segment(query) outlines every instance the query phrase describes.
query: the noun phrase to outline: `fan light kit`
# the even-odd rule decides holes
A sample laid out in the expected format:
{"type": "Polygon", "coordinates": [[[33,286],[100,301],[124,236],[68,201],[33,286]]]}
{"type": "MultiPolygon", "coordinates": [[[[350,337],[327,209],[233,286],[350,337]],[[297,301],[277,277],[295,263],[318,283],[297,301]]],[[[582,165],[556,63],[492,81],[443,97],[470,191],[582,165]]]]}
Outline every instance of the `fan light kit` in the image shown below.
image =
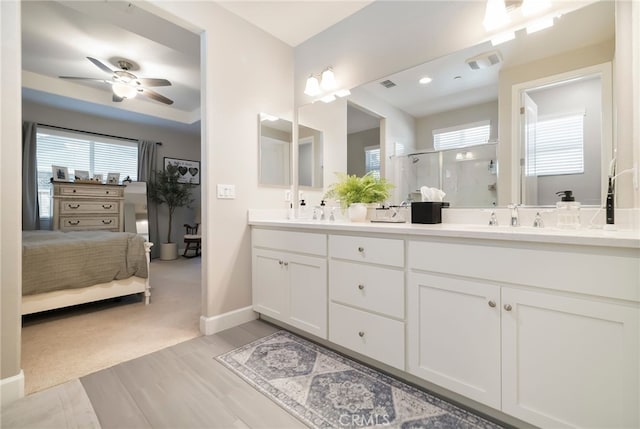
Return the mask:
{"type": "Polygon", "coordinates": [[[97,78],[66,76],[59,76],[60,78],[65,79],[85,81],[93,81],[111,85],[113,95],[111,99],[115,102],[120,102],[126,99],[131,99],[135,97],[139,94],[161,103],[169,105],[174,104],[172,100],[148,88],[149,87],[171,86],[171,82],[166,79],[154,78],[140,78],[129,71],[139,68],[133,62],[123,59],[116,60],[119,70],[113,70],[101,61],[91,57],[86,58],[104,72],[111,74],[111,80],[97,78]]]}

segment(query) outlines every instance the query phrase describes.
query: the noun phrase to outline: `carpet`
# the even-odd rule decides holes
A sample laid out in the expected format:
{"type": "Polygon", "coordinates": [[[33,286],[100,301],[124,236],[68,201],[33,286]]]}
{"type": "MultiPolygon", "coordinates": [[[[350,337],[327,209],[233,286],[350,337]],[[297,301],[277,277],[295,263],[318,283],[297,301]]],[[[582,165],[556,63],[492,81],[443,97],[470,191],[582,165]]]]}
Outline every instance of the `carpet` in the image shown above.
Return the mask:
{"type": "Polygon", "coordinates": [[[258,390],[310,427],[315,428],[361,428],[370,427],[412,429],[431,428],[492,429],[500,426],[443,400],[286,331],[280,331],[215,358],[258,390]]]}

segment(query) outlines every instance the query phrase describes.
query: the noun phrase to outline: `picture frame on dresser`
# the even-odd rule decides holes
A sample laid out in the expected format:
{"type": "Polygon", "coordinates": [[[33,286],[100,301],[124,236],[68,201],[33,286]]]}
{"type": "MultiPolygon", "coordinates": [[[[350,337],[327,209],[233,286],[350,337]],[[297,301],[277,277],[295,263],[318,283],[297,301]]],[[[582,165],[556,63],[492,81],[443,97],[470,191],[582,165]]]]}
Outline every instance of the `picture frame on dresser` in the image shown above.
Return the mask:
{"type": "Polygon", "coordinates": [[[74,170],[74,174],[75,180],[81,180],[86,181],[90,179],[90,175],[89,171],[81,170],[74,170]]]}
{"type": "Polygon", "coordinates": [[[53,181],[56,181],[65,182],[69,181],[69,176],[68,169],[67,167],[52,165],[52,175],[53,181]]]}
{"type": "Polygon", "coordinates": [[[119,183],[119,179],[120,173],[111,173],[111,172],[107,174],[107,179],[106,183],[109,184],[116,185],[119,183]]]}
{"type": "Polygon", "coordinates": [[[166,169],[170,165],[177,166],[180,174],[178,181],[180,183],[190,183],[196,185],[200,185],[200,162],[196,161],[172,158],[164,157],[163,168],[166,169]]]}

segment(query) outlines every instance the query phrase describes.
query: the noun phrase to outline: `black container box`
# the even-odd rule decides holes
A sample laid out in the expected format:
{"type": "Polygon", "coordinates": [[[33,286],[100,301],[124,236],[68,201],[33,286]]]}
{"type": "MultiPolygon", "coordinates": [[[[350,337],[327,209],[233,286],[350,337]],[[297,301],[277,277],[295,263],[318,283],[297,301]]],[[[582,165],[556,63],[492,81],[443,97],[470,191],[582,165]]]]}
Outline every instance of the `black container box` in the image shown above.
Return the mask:
{"type": "Polygon", "coordinates": [[[449,202],[411,202],[411,223],[428,224],[438,224],[442,222],[442,217],[441,213],[443,207],[449,207],[449,202]]]}

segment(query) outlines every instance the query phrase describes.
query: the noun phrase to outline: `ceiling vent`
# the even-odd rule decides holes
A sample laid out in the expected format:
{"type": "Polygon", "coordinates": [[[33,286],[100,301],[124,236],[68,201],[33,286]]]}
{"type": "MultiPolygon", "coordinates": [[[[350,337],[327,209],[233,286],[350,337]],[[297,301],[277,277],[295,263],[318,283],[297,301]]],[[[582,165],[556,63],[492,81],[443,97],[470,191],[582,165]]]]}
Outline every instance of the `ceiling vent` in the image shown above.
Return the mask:
{"type": "Polygon", "coordinates": [[[396,85],[393,81],[389,80],[385,80],[379,83],[386,88],[391,88],[396,86],[396,85]]]}
{"type": "Polygon", "coordinates": [[[481,54],[477,56],[466,60],[466,62],[472,70],[478,70],[487,68],[499,63],[502,61],[502,57],[498,51],[489,51],[481,54]]]}

